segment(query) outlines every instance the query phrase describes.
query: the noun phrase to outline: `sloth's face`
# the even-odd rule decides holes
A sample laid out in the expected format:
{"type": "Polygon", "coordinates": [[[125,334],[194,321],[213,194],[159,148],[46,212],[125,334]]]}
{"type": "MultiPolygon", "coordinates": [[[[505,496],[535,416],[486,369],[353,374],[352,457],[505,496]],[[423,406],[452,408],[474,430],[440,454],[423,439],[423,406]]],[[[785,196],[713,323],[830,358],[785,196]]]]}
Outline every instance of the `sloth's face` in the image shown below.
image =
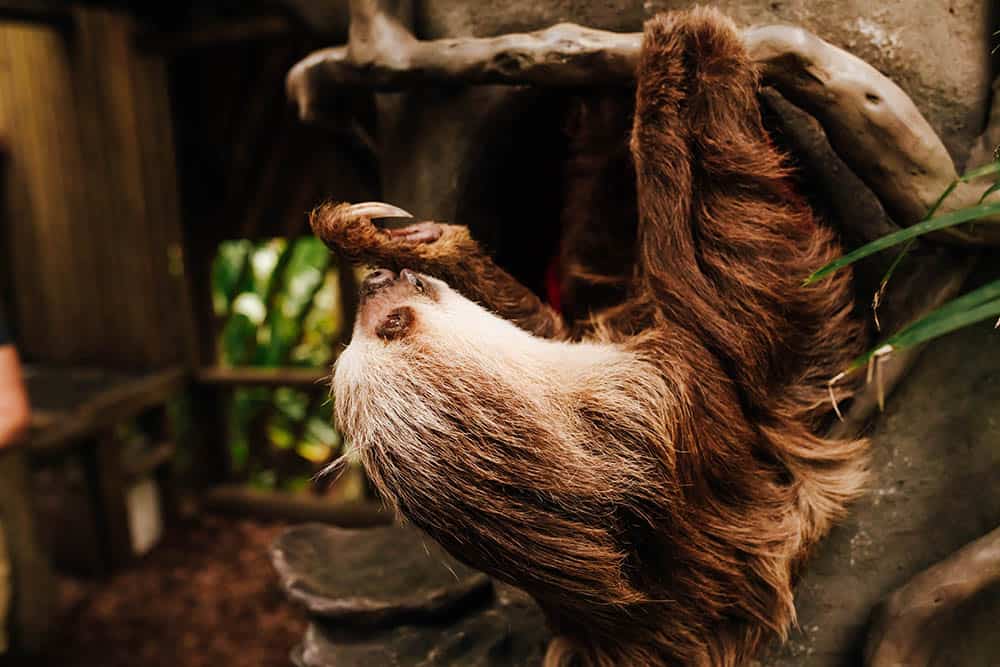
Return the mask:
{"type": "Polygon", "coordinates": [[[441,281],[404,268],[399,274],[387,269],[378,269],[369,274],[361,284],[359,311],[354,335],[364,338],[376,338],[386,342],[398,341],[414,334],[419,327],[418,312],[433,308],[440,300],[444,292],[451,290],[441,281]]]}
{"type": "Polygon", "coordinates": [[[458,293],[442,280],[407,269],[396,273],[387,269],[377,269],[365,278],[360,289],[360,303],[351,344],[341,357],[343,363],[373,365],[380,359],[399,368],[418,356],[432,355],[443,363],[463,363],[494,360],[498,364],[515,368],[525,363],[534,364],[553,354],[558,348],[520,329],[458,293]]]}

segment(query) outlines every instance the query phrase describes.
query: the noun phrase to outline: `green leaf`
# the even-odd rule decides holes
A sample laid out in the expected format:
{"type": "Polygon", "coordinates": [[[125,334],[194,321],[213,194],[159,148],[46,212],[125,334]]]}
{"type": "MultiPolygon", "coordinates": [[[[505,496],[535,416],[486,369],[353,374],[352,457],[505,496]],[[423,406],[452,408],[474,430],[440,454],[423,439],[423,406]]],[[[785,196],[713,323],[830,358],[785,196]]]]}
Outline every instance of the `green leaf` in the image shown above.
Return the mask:
{"type": "Polygon", "coordinates": [[[275,471],[271,470],[260,470],[253,473],[250,477],[249,482],[250,486],[257,489],[270,491],[275,489],[278,481],[275,471]]]}
{"type": "Polygon", "coordinates": [[[289,419],[298,422],[305,418],[311,397],[305,392],[288,387],[279,387],[274,392],[274,402],[275,408],[289,419]]]}
{"type": "Polygon", "coordinates": [[[968,325],[1000,315],[1000,280],[996,280],[949,302],[917,321],[905,327],[878,346],[853,360],[847,370],[849,372],[865,366],[876,352],[888,346],[893,350],[904,349],[924,343],[968,325]]]}
{"type": "Polygon", "coordinates": [[[289,260],[284,272],[284,297],[280,308],[286,317],[296,319],[302,317],[317,291],[323,284],[324,276],[330,261],[330,253],[323,243],[314,237],[307,237],[298,240],[294,243],[289,260]]]}
{"type": "Polygon", "coordinates": [[[291,352],[290,360],[296,364],[320,367],[329,363],[343,327],[343,322],[338,270],[335,266],[327,270],[322,286],[315,294],[303,320],[303,329],[301,339],[291,352]]]}
{"type": "Polygon", "coordinates": [[[939,326],[940,322],[945,322],[962,314],[990,303],[1000,298],[1000,280],[996,280],[951,301],[945,304],[923,318],[905,327],[886,342],[891,343],[900,342],[901,337],[905,337],[916,331],[926,328],[939,326]]]}
{"type": "Polygon", "coordinates": [[[998,181],[992,184],[981,196],[978,202],[980,204],[989,196],[1000,189],[1000,179],[998,181]]]}
{"type": "Polygon", "coordinates": [[[288,358],[289,354],[301,335],[301,325],[297,320],[286,317],[280,310],[272,311],[267,344],[260,347],[260,354],[256,360],[257,365],[270,366],[276,366],[283,365],[288,358]]]}
{"type": "Polygon", "coordinates": [[[901,262],[915,243],[917,239],[910,239],[902,248],[883,276],[873,298],[872,307],[874,320],[877,330],[881,330],[881,326],[878,317],[878,310],[887,288],[889,281],[901,262]]]}
{"type": "Polygon", "coordinates": [[[301,493],[307,491],[312,485],[312,475],[299,475],[283,480],[280,486],[282,491],[293,493],[301,493]]]}
{"type": "MultiPolygon", "coordinates": [[[[967,172],[963,174],[950,183],[935,202],[928,210],[921,221],[927,220],[933,217],[942,204],[956,188],[961,183],[967,183],[984,176],[1000,172],[1000,161],[995,161],[967,172]]],[[[978,203],[982,202],[981,198],[978,203]]]]}
{"type": "Polygon", "coordinates": [[[328,461],[332,455],[332,450],[330,446],[323,443],[308,441],[303,441],[296,446],[296,451],[299,456],[315,464],[322,464],[328,461]]]}
{"type": "Polygon", "coordinates": [[[245,314],[235,313],[227,322],[220,335],[220,358],[225,365],[235,366],[245,364],[252,358],[254,352],[256,335],[256,326],[245,314]]]}
{"type": "Polygon", "coordinates": [[[274,415],[268,420],[267,429],[268,438],[274,448],[280,450],[286,450],[292,448],[295,443],[295,439],[294,424],[284,415],[279,413],[274,415]]]}
{"type": "Polygon", "coordinates": [[[253,293],[247,292],[238,296],[233,302],[232,309],[235,314],[243,315],[256,326],[262,324],[265,320],[267,316],[267,310],[266,306],[259,296],[253,293]]]}
{"type": "Polygon", "coordinates": [[[231,461],[235,470],[245,470],[249,462],[250,452],[248,430],[252,419],[259,409],[270,400],[270,390],[263,388],[251,388],[241,387],[233,390],[227,413],[228,433],[229,438],[228,442],[231,461]]]}
{"type": "Polygon", "coordinates": [[[341,443],[340,435],[328,422],[318,418],[313,417],[308,420],[306,428],[306,432],[309,438],[334,448],[339,447],[341,443]]]}
{"type": "Polygon", "coordinates": [[[216,315],[221,317],[228,312],[232,299],[238,294],[244,277],[247,273],[248,259],[253,247],[248,240],[222,242],[219,246],[217,254],[213,261],[211,271],[212,295],[213,309],[216,315]]]}
{"type": "Polygon", "coordinates": [[[286,256],[288,244],[284,238],[274,238],[259,244],[250,257],[250,261],[253,279],[253,291],[264,303],[268,301],[275,275],[278,271],[280,265],[286,256]]]}
{"type": "Polygon", "coordinates": [[[991,319],[1000,315],[1000,299],[994,300],[932,323],[921,323],[921,326],[902,332],[893,338],[893,348],[905,348],[914,346],[941,336],[963,327],[987,319],[991,319]]]}
{"type": "Polygon", "coordinates": [[[967,172],[960,176],[958,180],[962,182],[970,182],[984,176],[1000,173],[1000,161],[993,161],[967,172]]]}
{"type": "Polygon", "coordinates": [[[996,202],[962,209],[918,223],[883,237],[865,245],[829,263],[812,274],[805,281],[806,285],[814,283],[840,269],[876,253],[931,232],[990,216],[1000,212],[1000,202],[996,202]]]}
{"type": "MultiPolygon", "coordinates": [[[[870,255],[902,242],[910,240],[927,233],[991,215],[995,210],[982,211],[982,206],[961,209],[937,218],[933,217],[942,204],[956,188],[959,183],[972,181],[985,176],[1000,173],[1000,157],[991,162],[966,172],[950,183],[930,208],[920,222],[896,233],[885,236],[833,261],[822,267],[805,279],[804,285],[809,285],[838,270],[870,255]]],[[[880,289],[880,293],[899,261],[909,250],[909,243],[884,276],[880,289]]],[[[1000,180],[983,193],[978,203],[980,206],[988,195],[1000,188],[1000,180]]],[[[875,298],[876,305],[879,299],[879,292],[875,298]]]]}

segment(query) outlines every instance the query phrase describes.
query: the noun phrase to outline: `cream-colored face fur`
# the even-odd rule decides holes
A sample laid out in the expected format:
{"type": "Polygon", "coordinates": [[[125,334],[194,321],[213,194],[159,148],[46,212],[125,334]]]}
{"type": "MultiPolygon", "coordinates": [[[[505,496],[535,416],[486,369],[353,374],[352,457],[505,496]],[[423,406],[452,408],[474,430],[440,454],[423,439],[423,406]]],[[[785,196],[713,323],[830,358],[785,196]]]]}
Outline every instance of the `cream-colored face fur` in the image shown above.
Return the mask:
{"type": "Polygon", "coordinates": [[[411,293],[388,304],[374,305],[383,317],[393,308],[408,307],[416,317],[411,330],[399,340],[384,341],[371,331],[377,323],[366,323],[364,314],[358,318],[351,344],[342,354],[337,363],[334,384],[355,386],[375,380],[374,373],[387,379],[413,361],[415,356],[430,354],[447,363],[472,364],[486,377],[515,378],[525,391],[551,392],[554,386],[578,385],[589,372],[607,371],[609,367],[628,362],[630,356],[615,346],[596,343],[570,343],[538,338],[495,315],[456,292],[440,280],[422,274],[419,278],[429,286],[427,293],[411,293]]]}

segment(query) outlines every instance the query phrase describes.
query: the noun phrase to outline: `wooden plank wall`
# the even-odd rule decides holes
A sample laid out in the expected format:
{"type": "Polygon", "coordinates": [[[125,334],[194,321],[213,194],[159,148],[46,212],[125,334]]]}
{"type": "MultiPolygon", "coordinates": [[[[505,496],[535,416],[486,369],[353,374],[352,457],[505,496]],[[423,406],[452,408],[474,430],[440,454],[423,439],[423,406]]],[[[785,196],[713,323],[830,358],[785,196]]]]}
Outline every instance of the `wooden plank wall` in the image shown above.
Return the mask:
{"type": "Polygon", "coordinates": [[[0,24],[0,138],[8,145],[4,184],[5,195],[0,231],[5,235],[12,294],[11,315],[18,330],[18,343],[27,359],[40,362],[149,368],[192,359],[194,344],[193,320],[183,273],[180,216],[167,73],[163,58],[136,50],[134,40],[135,29],[131,18],[107,10],[76,10],[71,30],[17,23],[0,24]]]}

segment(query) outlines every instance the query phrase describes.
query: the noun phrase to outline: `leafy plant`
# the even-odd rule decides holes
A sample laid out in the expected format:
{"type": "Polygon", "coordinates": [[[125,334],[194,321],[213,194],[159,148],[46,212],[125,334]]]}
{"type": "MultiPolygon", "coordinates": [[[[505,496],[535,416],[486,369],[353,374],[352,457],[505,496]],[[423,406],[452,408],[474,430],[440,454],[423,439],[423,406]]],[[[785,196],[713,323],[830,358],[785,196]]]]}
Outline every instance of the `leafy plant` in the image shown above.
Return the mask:
{"type": "MultiPolygon", "coordinates": [[[[331,264],[329,252],[317,238],[308,237],[295,240],[273,239],[258,243],[242,240],[221,243],[212,267],[212,307],[222,324],[217,344],[220,363],[231,366],[288,366],[323,367],[329,364],[343,325],[337,267],[331,264]]],[[[331,426],[331,405],[323,396],[288,388],[245,387],[234,389],[227,413],[230,458],[233,468],[256,486],[294,490],[304,487],[317,468],[337,454],[341,446],[340,434],[331,426]]]]}
{"type": "MultiPolygon", "coordinates": [[[[914,225],[880,238],[838,258],[817,270],[805,280],[805,284],[812,284],[860,260],[903,243],[902,248],[884,275],[873,300],[876,324],[878,307],[892,274],[918,238],[928,233],[978,221],[1000,213],[1000,202],[983,203],[988,196],[1000,190],[1000,155],[994,155],[995,161],[966,173],[950,184],[930,209],[923,220],[914,225]],[[960,209],[941,215],[935,214],[960,183],[966,183],[990,176],[996,180],[983,191],[976,205],[960,209]]],[[[877,370],[880,363],[895,351],[914,347],[966,326],[991,318],[1000,317],[1000,280],[996,280],[947,303],[920,319],[906,326],[854,360],[840,373],[830,381],[831,393],[833,384],[862,368],[868,368],[871,379],[873,364],[877,370]]],[[[883,403],[880,388],[879,403],[883,403]]]]}

